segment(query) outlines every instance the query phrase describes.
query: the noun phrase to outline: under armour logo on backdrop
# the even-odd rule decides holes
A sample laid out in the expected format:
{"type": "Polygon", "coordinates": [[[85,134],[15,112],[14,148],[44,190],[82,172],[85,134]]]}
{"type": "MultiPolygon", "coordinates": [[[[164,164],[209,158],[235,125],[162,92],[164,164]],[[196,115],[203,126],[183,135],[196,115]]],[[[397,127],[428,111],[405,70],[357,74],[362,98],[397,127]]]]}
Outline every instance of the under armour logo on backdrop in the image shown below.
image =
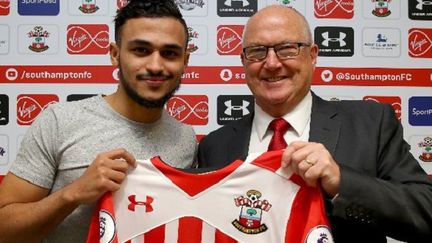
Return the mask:
{"type": "Polygon", "coordinates": [[[217,99],[217,120],[219,125],[224,125],[232,121],[240,119],[244,116],[249,114],[253,112],[254,108],[254,99],[252,95],[220,95],[217,99]]]}
{"type": "Polygon", "coordinates": [[[245,100],[242,101],[242,105],[232,105],[232,100],[229,100],[224,103],[227,108],[226,109],[224,113],[227,115],[231,116],[232,115],[232,111],[236,110],[237,111],[242,111],[242,114],[243,116],[248,114],[250,113],[248,107],[250,103],[251,102],[249,102],[245,100]]]}
{"type": "Polygon", "coordinates": [[[339,37],[329,37],[329,32],[325,32],[321,34],[324,39],[322,43],[322,45],[329,47],[329,42],[339,42],[339,46],[342,47],[346,46],[345,38],[347,35],[347,34],[343,32],[339,32],[339,37]]]}
{"type": "Polygon", "coordinates": [[[428,6],[432,5],[432,1],[422,0],[417,0],[417,3],[416,8],[419,10],[423,10],[423,6],[428,6]]]}

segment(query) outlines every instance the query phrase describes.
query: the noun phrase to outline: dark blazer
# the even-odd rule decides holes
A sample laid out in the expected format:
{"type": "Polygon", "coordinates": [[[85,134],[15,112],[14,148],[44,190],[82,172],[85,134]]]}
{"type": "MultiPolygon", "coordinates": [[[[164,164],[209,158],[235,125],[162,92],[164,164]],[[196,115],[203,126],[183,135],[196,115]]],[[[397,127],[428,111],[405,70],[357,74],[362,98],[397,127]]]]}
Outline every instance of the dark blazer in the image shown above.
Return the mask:
{"type": "MultiPolygon", "coordinates": [[[[432,182],[428,179],[427,175],[410,152],[410,146],[404,141],[402,127],[399,121],[395,118],[394,111],[390,105],[363,101],[326,101],[313,94],[313,100],[310,129],[309,141],[322,143],[341,167],[341,182],[339,194],[331,203],[330,198],[325,198],[326,208],[331,224],[334,237],[337,243],[350,243],[354,242],[373,243],[386,242],[386,236],[409,242],[432,242],[432,182]]],[[[219,168],[228,164],[237,159],[243,159],[247,157],[253,117],[252,114],[208,134],[199,144],[198,157],[200,167],[219,168]]]]}

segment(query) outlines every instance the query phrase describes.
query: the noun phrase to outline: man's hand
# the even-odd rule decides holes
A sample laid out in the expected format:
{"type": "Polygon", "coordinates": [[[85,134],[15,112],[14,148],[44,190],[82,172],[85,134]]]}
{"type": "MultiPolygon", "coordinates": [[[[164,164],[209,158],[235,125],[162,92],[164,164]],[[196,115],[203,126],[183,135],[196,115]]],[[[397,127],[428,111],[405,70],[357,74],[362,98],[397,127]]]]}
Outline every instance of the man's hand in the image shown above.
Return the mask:
{"type": "Polygon", "coordinates": [[[290,167],[297,174],[303,178],[307,185],[312,186],[317,186],[319,183],[323,189],[330,197],[334,197],[339,192],[340,178],[340,170],[338,165],[334,160],[328,150],[320,143],[296,141],[288,145],[282,156],[282,167],[290,167]]]}
{"type": "Polygon", "coordinates": [[[64,189],[64,196],[76,204],[91,203],[95,201],[107,191],[115,191],[119,189],[122,182],[125,179],[129,166],[136,167],[136,160],[126,149],[116,149],[110,151],[98,154],[95,159],[90,165],[81,177],[66,187],[64,189]]]}

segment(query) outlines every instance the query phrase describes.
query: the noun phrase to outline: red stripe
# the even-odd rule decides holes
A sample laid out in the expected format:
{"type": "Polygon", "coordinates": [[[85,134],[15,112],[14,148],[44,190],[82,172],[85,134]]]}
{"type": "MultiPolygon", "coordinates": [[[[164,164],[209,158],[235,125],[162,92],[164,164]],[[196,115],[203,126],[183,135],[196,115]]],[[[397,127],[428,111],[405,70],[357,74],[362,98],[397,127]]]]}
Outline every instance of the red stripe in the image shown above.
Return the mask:
{"type": "Polygon", "coordinates": [[[223,168],[219,170],[213,171],[210,173],[195,174],[182,171],[168,165],[162,161],[158,156],[150,160],[156,168],[163,173],[163,175],[170,179],[173,183],[179,187],[185,192],[192,197],[204,191],[218,183],[236,170],[239,166],[243,164],[243,161],[239,160],[235,161],[223,168]],[[200,183],[195,183],[198,181],[200,183]]]}
{"type": "Polygon", "coordinates": [[[290,218],[287,227],[287,232],[285,242],[305,242],[306,237],[310,230],[316,226],[321,225],[325,225],[329,227],[329,223],[326,215],[321,190],[319,187],[311,187],[307,186],[301,178],[297,175],[293,175],[290,179],[301,187],[297,193],[292,205],[290,218]]]}
{"type": "Polygon", "coordinates": [[[3,179],[5,177],[2,175],[0,175],[0,184],[3,179]]]}
{"type": "MultiPolygon", "coordinates": [[[[91,222],[89,232],[87,238],[87,243],[99,243],[100,235],[100,227],[99,216],[100,210],[94,210],[94,211],[91,217],[91,222]]],[[[112,192],[107,192],[98,200],[96,208],[99,209],[105,209],[114,219],[115,217],[113,203],[112,192]]],[[[115,243],[118,243],[117,235],[115,235],[113,241],[111,242],[115,243]]]]}
{"type": "Polygon", "coordinates": [[[150,231],[144,234],[144,242],[148,242],[163,243],[165,240],[165,225],[162,225],[158,227],[153,229],[150,231]]]}
{"type": "Polygon", "coordinates": [[[282,155],[283,150],[276,150],[274,151],[269,151],[265,153],[264,153],[258,157],[253,161],[251,161],[251,164],[253,164],[271,171],[275,172],[281,167],[281,163],[282,155]]]}
{"type": "Polygon", "coordinates": [[[236,243],[238,242],[229,236],[225,234],[218,230],[216,230],[215,235],[215,243],[236,243]]]}
{"type": "Polygon", "coordinates": [[[179,220],[178,235],[178,239],[177,243],[201,243],[202,241],[202,220],[199,219],[194,217],[184,217],[180,219],[179,220]]]}

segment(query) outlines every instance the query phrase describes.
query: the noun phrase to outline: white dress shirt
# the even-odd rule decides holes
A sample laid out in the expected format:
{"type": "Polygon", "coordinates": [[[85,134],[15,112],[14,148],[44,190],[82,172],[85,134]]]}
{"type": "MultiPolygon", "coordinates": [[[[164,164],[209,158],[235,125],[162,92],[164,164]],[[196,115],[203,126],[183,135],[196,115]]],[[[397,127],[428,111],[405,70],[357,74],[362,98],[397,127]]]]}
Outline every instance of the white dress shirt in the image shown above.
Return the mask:
{"type": "MultiPolygon", "coordinates": [[[[312,97],[311,92],[309,92],[300,103],[289,113],[284,115],[283,117],[292,127],[285,133],[284,138],[288,145],[294,141],[309,141],[310,122],[312,103],[312,97]]],[[[268,127],[271,121],[278,117],[273,117],[266,113],[255,103],[255,114],[253,120],[249,148],[249,153],[261,153],[266,152],[274,131],[269,130],[268,127]]]]}

